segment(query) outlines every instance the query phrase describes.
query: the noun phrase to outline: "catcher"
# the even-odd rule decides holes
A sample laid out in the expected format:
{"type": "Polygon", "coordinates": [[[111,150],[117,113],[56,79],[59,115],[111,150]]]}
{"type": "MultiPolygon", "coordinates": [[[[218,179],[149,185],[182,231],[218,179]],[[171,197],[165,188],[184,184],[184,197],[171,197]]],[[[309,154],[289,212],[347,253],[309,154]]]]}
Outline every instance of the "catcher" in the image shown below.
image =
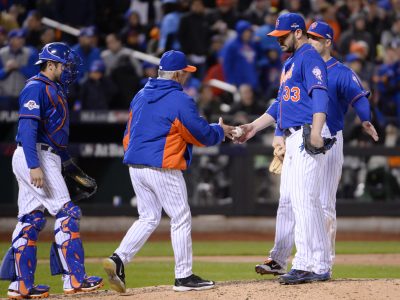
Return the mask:
{"type": "Polygon", "coordinates": [[[95,182],[73,163],[66,149],[68,145],[69,123],[68,107],[65,96],[69,85],[74,81],[78,73],[77,68],[81,61],[80,57],[66,45],[62,43],[51,43],[44,46],[39,55],[39,60],[36,64],[40,66],[40,73],[28,80],[20,95],[19,101],[20,105],[18,128],[16,140],[18,145],[13,155],[12,166],[19,186],[18,203],[18,222],[12,235],[11,246],[3,259],[0,269],[0,279],[11,281],[7,294],[9,299],[19,299],[44,298],[49,296],[49,285],[34,285],[34,278],[37,260],[36,255],[36,244],[39,232],[44,228],[46,221],[44,214],[45,209],[56,218],[54,227],[55,241],[51,247],[50,264],[52,275],[62,274],[64,293],[89,292],[100,288],[103,284],[102,278],[95,276],[87,276],[84,264],[84,251],[79,233],[79,224],[82,210],[70,199],[73,195],[77,201],[94,193],[97,187],[95,182]],[[72,195],[68,192],[67,183],[71,190],[72,195]],[[64,166],[64,179],[62,173],[62,166],[64,166]]]}

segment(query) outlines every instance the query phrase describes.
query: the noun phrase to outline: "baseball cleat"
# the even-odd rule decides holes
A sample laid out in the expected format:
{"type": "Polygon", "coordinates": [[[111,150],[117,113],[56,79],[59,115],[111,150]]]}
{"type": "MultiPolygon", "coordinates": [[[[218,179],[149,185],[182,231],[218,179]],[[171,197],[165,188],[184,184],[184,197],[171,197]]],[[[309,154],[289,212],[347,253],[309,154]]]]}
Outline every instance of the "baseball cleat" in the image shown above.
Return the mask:
{"type": "Polygon", "coordinates": [[[104,285],[103,279],[100,277],[94,276],[90,276],[86,278],[83,281],[80,288],[64,289],[64,294],[71,294],[85,292],[91,292],[96,290],[100,288],[104,285]]]}
{"type": "Polygon", "coordinates": [[[124,265],[122,261],[118,255],[114,253],[113,255],[103,260],[103,267],[108,276],[108,279],[110,284],[110,288],[116,291],[121,293],[125,293],[126,291],[124,265]]]}
{"type": "Polygon", "coordinates": [[[323,281],[327,281],[331,279],[331,273],[329,270],[328,272],[321,274],[317,274],[313,272],[312,274],[312,278],[311,280],[312,282],[323,281]]]}
{"type": "Polygon", "coordinates": [[[19,293],[19,292],[15,290],[9,289],[7,295],[9,299],[36,299],[45,298],[49,297],[49,286],[43,285],[39,285],[32,287],[29,291],[28,295],[23,295],[19,293]]]}
{"type": "Polygon", "coordinates": [[[172,290],[180,292],[194,290],[204,290],[211,289],[215,287],[215,282],[213,281],[205,280],[193,274],[185,278],[175,279],[175,284],[172,290]]]}
{"type": "Polygon", "coordinates": [[[286,274],[280,276],[278,280],[279,282],[280,283],[285,285],[290,284],[294,285],[295,284],[299,284],[311,282],[314,277],[314,273],[313,272],[305,271],[294,269],[292,269],[286,274]]]}
{"type": "Polygon", "coordinates": [[[274,260],[271,258],[267,258],[267,259],[263,264],[259,264],[255,266],[255,269],[256,273],[263,275],[267,274],[271,274],[275,276],[280,275],[282,275],[286,273],[286,269],[284,268],[274,260]]]}

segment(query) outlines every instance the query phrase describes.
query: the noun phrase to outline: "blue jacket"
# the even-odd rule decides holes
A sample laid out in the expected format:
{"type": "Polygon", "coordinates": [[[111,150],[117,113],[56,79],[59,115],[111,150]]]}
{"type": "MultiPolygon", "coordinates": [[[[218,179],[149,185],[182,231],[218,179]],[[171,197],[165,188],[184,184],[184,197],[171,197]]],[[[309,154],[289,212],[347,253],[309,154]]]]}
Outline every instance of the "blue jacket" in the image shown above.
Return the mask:
{"type": "Polygon", "coordinates": [[[177,81],[150,78],[144,88],[138,92],[132,101],[130,107],[129,119],[126,128],[123,141],[125,153],[124,158],[124,164],[143,165],[161,168],[185,170],[190,165],[193,145],[200,146],[211,146],[220,143],[224,138],[223,128],[217,124],[208,124],[199,114],[194,100],[182,91],[182,87],[177,81]]]}

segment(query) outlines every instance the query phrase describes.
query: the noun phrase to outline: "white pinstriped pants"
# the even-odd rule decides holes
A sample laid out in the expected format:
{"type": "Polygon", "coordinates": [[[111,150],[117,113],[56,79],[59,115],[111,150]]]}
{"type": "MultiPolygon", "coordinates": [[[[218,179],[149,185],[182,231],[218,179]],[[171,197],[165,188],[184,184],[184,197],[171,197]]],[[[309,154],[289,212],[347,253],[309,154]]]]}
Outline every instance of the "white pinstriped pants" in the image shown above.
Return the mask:
{"type": "Polygon", "coordinates": [[[35,210],[42,210],[47,209],[52,216],[55,216],[65,203],[70,202],[70,196],[63,177],[61,173],[61,158],[57,155],[48,151],[40,150],[40,144],[37,144],[37,150],[40,166],[44,174],[44,188],[37,188],[32,185],[30,181],[30,170],[27,165],[24,152],[22,147],[18,146],[13,155],[12,162],[12,168],[18,182],[19,187],[18,202],[18,209],[19,207],[18,218],[35,210]]]}
{"type": "Polygon", "coordinates": [[[327,272],[331,265],[331,257],[329,249],[329,241],[326,232],[326,224],[322,206],[319,198],[320,184],[323,184],[321,176],[326,158],[324,155],[309,156],[302,147],[303,142],[302,137],[302,130],[298,130],[286,139],[286,152],[283,164],[281,179],[279,205],[277,213],[275,244],[269,256],[283,266],[286,266],[288,257],[290,256],[294,240],[297,251],[293,261],[293,268],[298,270],[311,271],[320,274],[327,272]]]}
{"type": "Polygon", "coordinates": [[[115,253],[119,255],[124,264],[130,262],[159,224],[163,208],[171,220],[171,238],[175,261],[175,278],[184,278],[192,275],[192,251],[191,228],[191,213],[187,198],[187,194],[186,185],[181,170],[164,169],[137,165],[128,167],[133,187],[137,197],[137,203],[139,218],[130,228],[121,242],[115,253]]]}
{"type": "MultiPolygon", "coordinates": [[[[327,228],[327,232],[329,243],[328,248],[331,254],[331,270],[332,270],[335,254],[335,244],[337,224],[336,221],[336,195],[339,182],[341,177],[343,162],[343,134],[340,130],[336,135],[337,140],[333,147],[326,154],[326,160],[323,165],[322,178],[320,186],[320,199],[324,213],[327,228]]],[[[270,251],[270,257],[279,263],[280,265],[285,267],[292,250],[294,242],[294,223],[295,225],[293,214],[283,212],[288,208],[280,203],[278,209],[280,212],[277,216],[274,248],[270,251]]],[[[321,134],[325,137],[331,137],[328,128],[325,126],[321,134]]]]}

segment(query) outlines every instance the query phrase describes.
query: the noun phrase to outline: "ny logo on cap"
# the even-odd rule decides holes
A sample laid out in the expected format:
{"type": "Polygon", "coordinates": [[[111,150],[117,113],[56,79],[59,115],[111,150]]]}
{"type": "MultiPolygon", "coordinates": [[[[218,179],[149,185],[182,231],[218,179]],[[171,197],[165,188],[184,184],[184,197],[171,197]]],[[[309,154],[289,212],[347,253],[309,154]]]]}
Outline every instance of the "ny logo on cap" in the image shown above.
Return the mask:
{"type": "Polygon", "coordinates": [[[310,29],[312,30],[316,28],[318,24],[319,23],[315,22],[311,24],[310,29]]]}
{"type": "Polygon", "coordinates": [[[276,22],[275,28],[278,28],[279,24],[279,19],[277,19],[276,22]]]}

